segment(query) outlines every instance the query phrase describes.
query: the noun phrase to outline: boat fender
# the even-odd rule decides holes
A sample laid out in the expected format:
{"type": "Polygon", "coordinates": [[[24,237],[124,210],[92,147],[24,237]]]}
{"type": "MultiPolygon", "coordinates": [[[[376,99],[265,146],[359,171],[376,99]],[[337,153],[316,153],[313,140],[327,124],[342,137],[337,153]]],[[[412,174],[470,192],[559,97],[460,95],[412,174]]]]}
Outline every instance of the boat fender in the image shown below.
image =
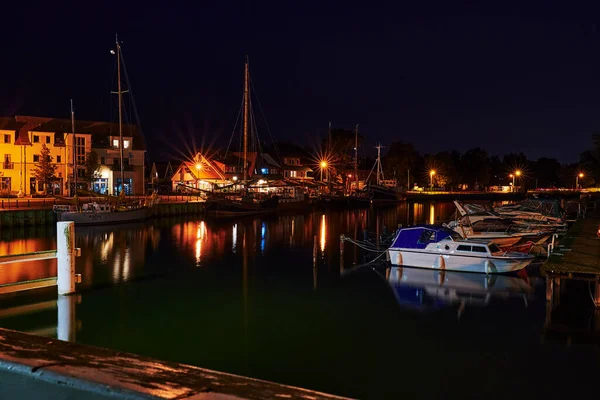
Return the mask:
{"type": "Polygon", "coordinates": [[[485,273],[488,274],[492,273],[496,273],[498,272],[497,268],[494,263],[490,260],[488,258],[485,263],[485,273]]]}
{"type": "Polygon", "coordinates": [[[446,269],[444,257],[440,256],[438,257],[437,257],[434,263],[433,268],[438,269],[446,269]]]}
{"type": "Polygon", "coordinates": [[[396,254],[395,260],[392,261],[394,261],[393,264],[396,265],[400,266],[403,265],[403,261],[402,254],[400,251],[398,251],[394,254],[396,254]]]}

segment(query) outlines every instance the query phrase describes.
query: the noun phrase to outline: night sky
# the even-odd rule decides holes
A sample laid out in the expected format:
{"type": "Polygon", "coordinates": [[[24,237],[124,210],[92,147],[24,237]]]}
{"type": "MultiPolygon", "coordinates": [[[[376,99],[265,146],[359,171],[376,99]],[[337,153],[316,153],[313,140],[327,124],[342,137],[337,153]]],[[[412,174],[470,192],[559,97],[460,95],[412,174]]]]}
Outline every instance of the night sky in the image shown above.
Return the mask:
{"type": "MultiPolygon", "coordinates": [[[[109,52],[118,31],[140,119],[152,158],[180,158],[176,149],[191,145],[228,144],[242,97],[244,55],[249,54],[253,82],[275,140],[289,140],[315,145],[331,120],[334,127],[352,129],[357,122],[368,140],[363,154],[375,156],[374,142],[410,141],[423,153],[480,146],[495,155],[522,151],[532,158],[551,156],[563,162],[577,162],[580,152],[591,147],[591,134],[600,129],[600,34],[597,27],[600,8],[565,8],[556,1],[510,6],[505,2],[489,2],[485,5],[424,1],[408,7],[404,2],[352,1],[218,1],[188,2],[115,2],[109,1],[69,3],[49,2],[3,7],[0,71],[0,113],[6,116],[17,114],[69,118],[69,98],[75,101],[77,119],[112,120],[116,119],[116,98],[108,92],[116,90],[115,63],[109,52]]],[[[269,141],[268,133],[260,131],[261,137],[269,141]]]]}

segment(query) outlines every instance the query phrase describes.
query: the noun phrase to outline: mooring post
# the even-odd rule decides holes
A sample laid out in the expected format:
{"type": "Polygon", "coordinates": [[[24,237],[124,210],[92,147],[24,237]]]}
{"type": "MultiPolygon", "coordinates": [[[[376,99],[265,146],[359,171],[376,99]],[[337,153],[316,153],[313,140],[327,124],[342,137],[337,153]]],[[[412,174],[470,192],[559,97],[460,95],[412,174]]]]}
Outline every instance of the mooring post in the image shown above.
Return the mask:
{"type": "Polygon", "coordinates": [[[313,254],[313,268],[316,268],[317,264],[317,235],[314,235],[313,254]]]}
{"type": "Polygon", "coordinates": [[[57,301],[58,311],[57,336],[58,340],[69,341],[73,342],[77,339],[75,337],[76,327],[75,309],[78,296],[59,296],[57,301]]]}
{"type": "Polygon", "coordinates": [[[600,308],[600,283],[598,280],[595,284],[594,297],[594,303],[596,308],[600,308]]]}
{"type": "Polygon", "coordinates": [[[75,248],[75,223],[71,221],[61,221],[57,223],[57,282],[59,295],[67,295],[75,293],[75,285],[76,281],[75,272],[75,260],[77,251],[75,248]]]}
{"type": "Polygon", "coordinates": [[[553,278],[549,277],[546,277],[546,301],[552,303],[553,297],[553,278]]]}
{"type": "Polygon", "coordinates": [[[342,273],[344,269],[344,240],[345,238],[343,234],[341,235],[340,236],[340,273],[342,273]]]}

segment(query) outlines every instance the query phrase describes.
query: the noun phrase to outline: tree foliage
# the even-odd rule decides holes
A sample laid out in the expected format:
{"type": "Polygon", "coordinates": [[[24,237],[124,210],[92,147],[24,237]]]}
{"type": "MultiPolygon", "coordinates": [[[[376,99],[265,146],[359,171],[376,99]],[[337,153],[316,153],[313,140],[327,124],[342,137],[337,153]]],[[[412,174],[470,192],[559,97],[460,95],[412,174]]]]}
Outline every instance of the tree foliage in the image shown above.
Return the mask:
{"type": "Polygon", "coordinates": [[[39,157],[39,161],[35,165],[34,170],[34,174],[36,181],[41,182],[44,188],[44,193],[47,193],[48,183],[54,179],[57,166],[54,164],[52,164],[52,158],[50,154],[50,149],[43,143],[42,146],[39,157]]]}
{"type": "Polygon", "coordinates": [[[87,153],[85,163],[85,178],[88,182],[92,183],[100,177],[99,168],[100,170],[100,164],[98,155],[93,149],[91,152],[87,153]]]}

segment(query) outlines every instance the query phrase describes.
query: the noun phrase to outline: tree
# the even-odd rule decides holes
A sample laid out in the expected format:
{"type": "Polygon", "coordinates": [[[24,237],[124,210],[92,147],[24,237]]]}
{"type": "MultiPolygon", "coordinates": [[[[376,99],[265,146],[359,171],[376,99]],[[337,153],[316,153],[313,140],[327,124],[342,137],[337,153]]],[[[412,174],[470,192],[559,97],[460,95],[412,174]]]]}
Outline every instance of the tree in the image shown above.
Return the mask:
{"type": "Polygon", "coordinates": [[[44,188],[44,193],[47,194],[47,186],[48,182],[52,181],[55,176],[56,169],[56,165],[52,164],[52,158],[50,155],[50,149],[43,143],[39,157],[39,161],[35,164],[34,173],[35,179],[43,184],[44,188]]]}
{"type": "Polygon", "coordinates": [[[92,187],[93,182],[99,178],[100,176],[99,172],[100,166],[98,155],[93,149],[91,152],[87,153],[85,164],[85,178],[90,184],[92,187]]]}
{"type": "Polygon", "coordinates": [[[414,181],[417,173],[416,164],[418,154],[411,143],[405,143],[401,141],[396,141],[391,143],[387,152],[382,158],[383,167],[386,177],[390,178],[395,177],[398,181],[400,185],[408,184],[408,178],[414,181]],[[409,169],[412,176],[409,177],[409,169]]]}

